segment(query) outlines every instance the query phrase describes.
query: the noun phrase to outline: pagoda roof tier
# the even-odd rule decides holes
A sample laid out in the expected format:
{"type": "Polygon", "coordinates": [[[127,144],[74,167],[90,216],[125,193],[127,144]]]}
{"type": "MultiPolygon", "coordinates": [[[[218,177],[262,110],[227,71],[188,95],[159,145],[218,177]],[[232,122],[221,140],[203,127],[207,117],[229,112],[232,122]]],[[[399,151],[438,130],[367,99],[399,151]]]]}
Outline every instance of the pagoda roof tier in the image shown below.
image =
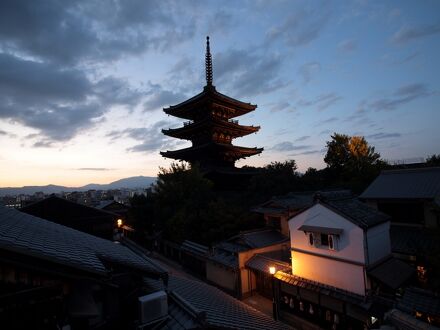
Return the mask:
{"type": "Polygon", "coordinates": [[[200,116],[200,112],[206,112],[206,108],[210,108],[211,111],[221,112],[223,117],[229,119],[243,115],[256,109],[257,106],[252,104],[243,102],[227,96],[221,93],[217,92],[214,86],[205,86],[203,91],[195,96],[181,103],[164,109],[166,114],[185,119],[193,119],[200,116]]]}
{"type": "Polygon", "coordinates": [[[160,152],[163,157],[172,158],[178,160],[184,160],[190,162],[195,161],[199,161],[204,158],[205,159],[217,159],[220,157],[227,161],[235,161],[239,159],[249,157],[261,153],[263,150],[263,148],[250,148],[238,146],[235,146],[231,144],[225,144],[219,143],[212,142],[200,145],[172,151],[160,152]]]}
{"type": "Polygon", "coordinates": [[[233,120],[229,120],[227,121],[214,116],[210,116],[200,121],[194,122],[186,122],[183,127],[176,128],[172,129],[162,129],[163,134],[173,137],[190,140],[199,132],[208,130],[213,131],[219,131],[223,133],[231,136],[231,138],[235,138],[245,136],[256,132],[261,128],[258,126],[251,126],[239,125],[237,121],[233,120]]]}

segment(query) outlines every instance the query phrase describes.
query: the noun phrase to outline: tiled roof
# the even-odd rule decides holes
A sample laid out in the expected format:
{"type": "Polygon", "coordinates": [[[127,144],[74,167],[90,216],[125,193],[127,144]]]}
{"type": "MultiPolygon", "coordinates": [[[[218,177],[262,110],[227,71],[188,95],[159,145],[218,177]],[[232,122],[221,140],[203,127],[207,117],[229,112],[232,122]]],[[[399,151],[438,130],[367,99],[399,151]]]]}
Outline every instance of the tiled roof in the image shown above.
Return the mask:
{"type": "Polygon", "coordinates": [[[236,269],[238,269],[238,259],[237,255],[232,253],[220,250],[216,250],[212,255],[208,257],[208,259],[215,262],[225,266],[229,268],[236,269]]]}
{"type": "Polygon", "coordinates": [[[227,251],[234,252],[240,252],[263,247],[289,241],[288,237],[282,235],[279,231],[271,229],[266,229],[262,230],[256,230],[247,232],[243,232],[238,235],[216,245],[216,247],[227,251]]]}
{"type": "Polygon", "coordinates": [[[390,228],[390,237],[392,250],[394,253],[398,253],[410,255],[440,255],[440,235],[430,229],[401,226],[392,226],[390,228]]]}
{"type": "Polygon", "coordinates": [[[376,279],[387,286],[392,289],[398,289],[413,276],[415,272],[414,268],[403,262],[394,258],[390,258],[368,270],[368,275],[376,279]]]}
{"type": "Polygon", "coordinates": [[[168,314],[169,318],[166,323],[161,329],[164,330],[174,330],[195,329],[199,329],[203,327],[203,322],[205,317],[204,313],[199,311],[188,305],[184,299],[174,292],[169,292],[168,297],[168,314]]]}
{"type": "Polygon", "coordinates": [[[402,298],[400,302],[398,303],[397,308],[406,312],[411,313],[415,311],[435,316],[440,317],[440,296],[429,291],[411,287],[406,289],[402,298]]]}
{"type": "Polygon", "coordinates": [[[275,267],[276,271],[292,272],[291,271],[291,267],[289,263],[274,259],[261,254],[257,254],[252,257],[246,262],[246,267],[261,272],[268,274],[270,274],[269,271],[269,267],[275,267]]]}
{"type": "Polygon", "coordinates": [[[344,198],[342,199],[320,200],[320,204],[321,203],[327,206],[348,219],[358,226],[365,229],[390,220],[389,216],[369,206],[355,198],[344,198]]]}
{"type": "Polygon", "coordinates": [[[202,257],[206,257],[209,251],[209,248],[206,246],[187,240],[186,240],[182,243],[181,247],[182,251],[185,251],[202,257]]]}
{"type": "MultiPolygon", "coordinates": [[[[214,287],[199,281],[186,278],[176,275],[170,275],[168,288],[172,294],[175,293],[184,300],[186,301],[186,306],[192,308],[193,313],[205,313],[204,318],[205,321],[204,328],[239,329],[259,330],[274,329],[292,329],[280,322],[276,322],[271,318],[214,287]]],[[[181,315],[183,322],[188,322],[188,315],[181,315]]],[[[177,315],[172,315],[175,320],[177,315]]]]}
{"type": "Polygon", "coordinates": [[[114,200],[103,200],[105,201],[100,201],[98,205],[94,207],[96,207],[98,209],[102,209],[111,204],[115,202],[114,200]]]}
{"type": "Polygon", "coordinates": [[[432,199],[440,195],[440,167],[434,167],[432,168],[409,169],[399,170],[383,171],[370,185],[361,195],[360,198],[367,199],[432,199]]]}
{"type": "Polygon", "coordinates": [[[291,192],[286,195],[282,196],[278,196],[274,197],[270,200],[255,208],[252,210],[258,213],[284,214],[291,210],[299,210],[309,206],[313,204],[314,193],[310,192],[291,192]]]}
{"type": "Polygon", "coordinates": [[[415,330],[422,330],[420,329],[429,330],[438,330],[439,328],[422,321],[407,313],[402,312],[396,309],[393,309],[387,313],[387,320],[393,325],[396,329],[415,330]]]}
{"type": "Polygon", "coordinates": [[[278,271],[274,276],[281,281],[297,287],[298,287],[321,293],[328,296],[364,307],[368,308],[370,304],[366,304],[365,299],[363,296],[344,290],[304,278],[281,271],[278,271]]]}
{"type": "Polygon", "coordinates": [[[125,246],[78,231],[16,210],[0,207],[0,249],[17,253],[26,256],[51,262],[68,267],[103,276],[107,275],[111,270],[106,267],[106,263],[128,267],[146,273],[159,275],[163,273],[149,258],[136,255],[125,246]]]}

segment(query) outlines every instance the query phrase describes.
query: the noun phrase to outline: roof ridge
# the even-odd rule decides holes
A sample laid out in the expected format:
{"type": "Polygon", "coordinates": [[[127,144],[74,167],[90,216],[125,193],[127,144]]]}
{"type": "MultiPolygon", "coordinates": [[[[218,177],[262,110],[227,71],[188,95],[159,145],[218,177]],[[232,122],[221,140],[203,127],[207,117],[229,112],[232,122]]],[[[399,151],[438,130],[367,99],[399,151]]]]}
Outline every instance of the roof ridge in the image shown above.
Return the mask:
{"type": "Polygon", "coordinates": [[[419,172],[440,171],[440,167],[438,166],[434,166],[430,167],[426,167],[414,168],[402,169],[398,169],[382,170],[380,174],[385,174],[383,175],[391,174],[395,174],[413,172],[419,172]]]}

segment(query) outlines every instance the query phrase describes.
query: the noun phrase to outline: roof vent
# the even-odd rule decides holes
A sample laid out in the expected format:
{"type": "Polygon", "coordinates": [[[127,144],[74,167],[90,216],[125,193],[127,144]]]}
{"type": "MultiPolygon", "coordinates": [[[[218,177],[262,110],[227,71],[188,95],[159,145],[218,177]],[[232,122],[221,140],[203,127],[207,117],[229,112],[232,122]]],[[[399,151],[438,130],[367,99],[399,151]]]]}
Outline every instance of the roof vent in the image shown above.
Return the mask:
{"type": "Polygon", "coordinates": [[[154,293],[139,297],[138,299],[139,303],[139,316],[141,324],[147,324],[161,319],[167,316],[168,312],[167,294],[163,291],[159,291],[154,293]]]}

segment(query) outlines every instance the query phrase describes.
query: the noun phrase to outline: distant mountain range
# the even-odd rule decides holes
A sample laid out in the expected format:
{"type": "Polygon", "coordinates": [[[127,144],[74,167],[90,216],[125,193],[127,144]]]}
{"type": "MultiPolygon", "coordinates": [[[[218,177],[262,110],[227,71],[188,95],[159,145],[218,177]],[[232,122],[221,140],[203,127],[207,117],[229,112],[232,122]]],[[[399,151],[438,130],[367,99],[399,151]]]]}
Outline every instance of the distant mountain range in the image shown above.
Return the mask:
{"type": "Polygon", "coordinates": [[[46,194],[59,193],[63,191],[66,192],[80,191],[95,190],[105,190],[126,188],[130,189],[143,188],[147,188],[156,181],[156,177],[136,176],[118,180],[107,184],[88,184],[84,186],[80,187],[68,187],[55,185],[35,186],[14,187],[10,187],[0,188],[0,196],[11,195],[27,194],[31,195],[37,192],[42,192],[46,194]]]}

